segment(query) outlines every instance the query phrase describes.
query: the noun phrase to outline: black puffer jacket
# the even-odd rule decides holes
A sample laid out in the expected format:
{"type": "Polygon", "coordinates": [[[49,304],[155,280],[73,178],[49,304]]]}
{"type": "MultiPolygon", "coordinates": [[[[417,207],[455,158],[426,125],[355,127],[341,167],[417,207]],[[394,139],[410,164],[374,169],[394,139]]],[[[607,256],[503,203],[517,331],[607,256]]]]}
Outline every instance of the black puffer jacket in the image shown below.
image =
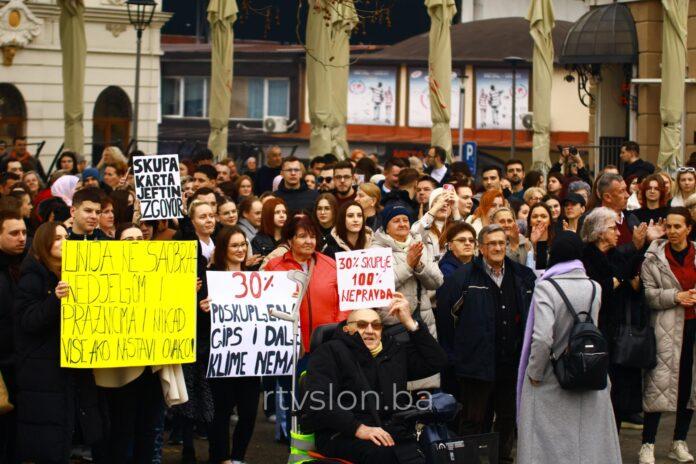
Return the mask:
{"type": "Polygon", "coordinates": [[[253,254],[258,254],[265,257],[278,247],[280,240],[277,241],[272,237],[268,235],[259,233],[251,240],[252,250],[253,254]]]}
{"type": "MultiPolygon", "coordinates": [[[[310,356],[304,388],[308,400],[303,406],[302,422],[304,430],[313,430],[319,444],[338,432],[352,438],[359,425],[377,426],[370,410],[378,411],[382,423],[386,424],[396,405],[403,407],[402,403],[410,395],[397,393],[407,391],[407,381],[422,379],[438,372],[446,365],[446,355],[422,321],[418,330],[410,334],[410,343],[403,345],[388,337],[383,339],[383,350],[374,359],[358,333],[350,335],[342,330],[347,322],[341,322],[332,339],[318,347],[310,356]],[[360,365],[370,389],[379,395],[379,404],[375,404],[375,394],[365,395],[371,397],[371,407],[360,404],[366,389],[359,379],[356,363],[360,365]],[[338,401],[338,394],[347,391],[353,392],[359,403],[352,408],[352,401],[338,401]]],[[[342,398],[350,395],[344,394],[342,398]]]]}
{"type": "Polygon", "coordinates": [[[286,188],[284,181],[282,181],[275,193],[275,196],[284,200],[287,206],[289,214],[305,211],[307,212],[312,211],[316,202],[319,192],[316,190],[309,189],[304,181],[301,181],[299,188],[293,190],[286,188]]]}
{"type": "Polygon", "coordinates": [[[97,390],[91,370],[60,368],[60,319],[61,315],[60,300],[53,294],[59,278],[30,254],[23,263],[15,303],[15,336],[17,359],[17,414],[18,457],[22,460],[42,462],[67,462],[71,450],[73,434],[77,425],[81,428],[83,438],[87,444],[95,444],[104,437],[108,421],[99,405],[97,390]]]}

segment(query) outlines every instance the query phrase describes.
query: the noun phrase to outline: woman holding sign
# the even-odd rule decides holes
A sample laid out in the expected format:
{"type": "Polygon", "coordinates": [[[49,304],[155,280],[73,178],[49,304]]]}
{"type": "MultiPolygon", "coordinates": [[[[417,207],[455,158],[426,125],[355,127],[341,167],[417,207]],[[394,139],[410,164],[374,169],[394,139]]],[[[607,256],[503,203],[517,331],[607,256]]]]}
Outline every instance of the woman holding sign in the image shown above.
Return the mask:
{"type": "Polygon", "coordinates": [[[335,259],[335,253],[346,251],[359,250],[369,248],[372,242],[373,233],[371,229],[366,226],[363,210],[359,203],[355,201],[350,201],[343,204],[339,209],[335,225],[328,236],[326,245],[323,250],[323,254],[335,259]]]}
{"type": "Polygon", "coordinates": [[[16,349],[17,359],[17,410],[21,412],[17,419],[18,457],[21,462],[28,461],[42,463],[68,463],[75,429],[79,426],[86,444],[93,446],[104,438],[102,414],[98,407],[96,386],[91,370],[61,368],[60,355],[61,298],[68,296],[69,288],[66,282],[60,281],[61,269],[62,245],[68,234],[64,227],[56,223],[45,223],[37,229],[30,251],[22,265],[15,306],[16,349]],[[79,410],[80,422],[76,422],[79,410]]]}
{"type": "MultiPolygon", "coordinates": [[[[214,411],[213,419],[209,429],[209,463],[243,462],[254,430],[260,393],[260,377],[228,377],[226,378],[212,378],[208,380],[213,397],[214,411]],[[231,413],[236,408],[239,419],[234,428],[231,454],[229,435],[231,413]]],[[[216,239],[213,264],[211,270],[220,271],[246,271],[245,264],[248,246],[244,232],[237,226],[223,227],[216,239]]],[[[210,312],[210,302],[207,298],[200,303],[201,310],[210,312]]],[[[198,339],[198,344],[209,343],[211,339],[198,339]]]]}

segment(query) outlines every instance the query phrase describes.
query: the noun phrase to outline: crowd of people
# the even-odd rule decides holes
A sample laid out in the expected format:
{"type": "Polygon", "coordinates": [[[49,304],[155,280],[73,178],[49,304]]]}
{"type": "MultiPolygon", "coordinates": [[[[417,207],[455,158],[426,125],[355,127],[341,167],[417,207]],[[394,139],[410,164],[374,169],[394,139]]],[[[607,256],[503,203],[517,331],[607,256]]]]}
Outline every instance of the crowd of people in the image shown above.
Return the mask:
{"type": "Polygon", "coordinates": [[[65,463],[77,455],[101,463],[161,463],[164,437],[181,448],[181,462],[196,462],[194,436],[207,436],[210,463],[242,463],[253,436],[261,397],[266,418],[275,424],[277,441],[289,442],[289,377],[206,379],[210,334],[210,301],[207,294],[206,271],[305,271],[310,279],[300,310],[302,356],[298,368],[306,371],[306,389],[320,392],[375,390],[390,405],[376,411],[335,405],[301,413],[302,425],[315,433],[318,451],[351,462],[403,463],[402,440],[386,425],[395,409],[392,387],[413,392],[450,392],[463,406],[455,423],[448,424],[461,436],[498,432],[500,462],[536,463],[621,463],[618,435],[623,427],[642,429],[642,447],[637,451],[639,464],[654,464],[656,435],[662,412],[677,412],[670,457],[680,462],[694,461],[686,443],[696,395],[692,378],[696,325],[696,159],[679,169],[675,178],[640,158],[639,145],[628,141],[621,146],[622,173],[616,166],[606,166],[592,178],[576,150],[566,147],[548,174],[526,170],[522,160],[507,160],[503,167],[483,166],[478,181],[464,162],[447,163],[445,149],[431,146],[424,158],[388,158],[382,165],[376,155],[355,149],[346,161],[329,154],[306,162],[270,146],[262,166],[256,158],[216,161],[207,148],[179,162],[184,213],[176,220],[142,221],[130,166],[138,151],[125,155],[116,147],[106,147],[97,165],[89,168],[81,155],[64,151],[47,177],[20,136],[0,159],[0,462],[65,463]],[[178,379],[158,367],[84,370],[60,368],[60,301],[70,290],[61,277],[61,253],[63,240],[192,240],[198,242],[197,327],[197,362],[183,365],[178,379]],[[604,390],[573,392],[563,389],[554,375],[554,361],[566,349],[574,320],[558,291],[594,321],[613,351],[621,329],[653,327],[657,345],[656,365],[647,370],[612,361],[608,371],[610,381],[604,390]],[[335,253],[383,246],[392,250],[396,297],[389,307],[343,312],[339,310],[335,253]],[[310,341],[317,327],[338,322],[334,340],[315,350],[310,341]],[[175,402],[161,386],[172,381],[185,385],[188,401],[175,402]],[[230,438],[231,419],[237,420],[230,438]]]}

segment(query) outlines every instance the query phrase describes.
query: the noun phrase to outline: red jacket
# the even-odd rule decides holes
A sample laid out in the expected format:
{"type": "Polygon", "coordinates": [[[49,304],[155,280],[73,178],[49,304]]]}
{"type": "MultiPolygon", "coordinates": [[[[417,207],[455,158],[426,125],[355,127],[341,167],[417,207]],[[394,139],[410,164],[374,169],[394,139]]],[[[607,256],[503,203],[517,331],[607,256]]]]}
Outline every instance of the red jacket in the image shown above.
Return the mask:
{"type": "MultiPolygon", "coordinates": [[[[300,311],[301,339],[305,353],[309,351],[311,333],[317,326],[342,321],[348,317],[349,312],[340,312],[339,306],[336,265],[333,259],[318,252],[314,254],[315,263],[308,289],[301,304],[300,311]]],[[[293,257],[290,251],[281,256],[273,259],[265,266],[265,271],[277,271],[302,270],[301,266],[293,257]]]]}

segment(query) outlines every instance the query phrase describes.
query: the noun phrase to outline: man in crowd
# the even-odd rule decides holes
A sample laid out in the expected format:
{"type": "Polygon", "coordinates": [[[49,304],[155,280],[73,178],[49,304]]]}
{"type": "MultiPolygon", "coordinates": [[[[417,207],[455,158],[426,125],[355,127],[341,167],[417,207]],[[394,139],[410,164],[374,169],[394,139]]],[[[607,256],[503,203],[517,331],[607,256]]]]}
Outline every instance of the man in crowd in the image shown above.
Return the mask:
{"type": "Polygon", "coordinates": [[[204,187],[215,189],[217,186],[217,179],[218,173],[215,167],[211,165],[205,164],[197,167],[193,174],[193,182],[194,190],[204,187]]]}
{"type": "Polygon", "coordinates": [[[319,177],[326,164],[323,156],[317,156],[312,158],[309,165],[311,173],[318,177],[319,177]]]}
{"type": "Polygon", "coordinates": [[[23,174],[23,170],[21,162],[17,160],[10,160],[7,164],[7,172],[16,174],[17,175],[21,177],[23,174]]]}
{"type": "Polygon", "coordinates": [[[223,182],[229,182],[231,179],[229,166],[224,163],[217,163],[215,166],[217,173],[216,181],[218,185],[223,182]]]}
{"type": "Polygon", "coordinates": [[[497,190],[502,190],[501,185],[501,179],[502,177],[500,168],[496,166],[487,166],[482,169],[481,174],[481,180],[482,186],[484,191],[497,190]]]}
{"type": "Polygon", "coordinates": [[[428,175],[421,175],[418,180],[416,186],[416,200],[419,205],[423,205],[424,209],[427,211],[429,203],[429,199],[432,192],[434,190],[438,187],[437,181],[428,175]]]}
{"type": "Polygon", "coordinates": [[[335,188],[334,193],[339,207],[344,203],[355,200],[356,191],[353,186],[354,182],[354,169],[352,163],[349,161],[341,161],[334,165],[333,172],[333,180],[335,188]]]}
{"type": "Polygon", "coordinates": [[[636,142],[630,141],[622,143],[620,150],[620,158],[624,163],[623,178],[625,180],[632,176],[636,176],[642,178],[655,172],[655,166],[652,164],[640,158],[640,147],[636,142]]]}
{"type": "Polygon", "coordinates": [[[407,163],[402,158],[391,158],[385,163],[384,172],[385,179],[377,185],[380,186],[382,196],[385,196],[393,190],[399,188],[398,179],[399,172],[403,169],[407,167],[407,163]]]}
{"type": "Polygon", "coordinates": [[[82,173],[81,178],[83,187],[100,187],[100,176],[99,171],[95,168],[88,168],[82,173]]]}
{"type": "Polygon", "coordinates": [[[214,154],[210,149],[206,148],[202,148],[195,153],[193,157],[193,160],[197,167],[198,166],[208,165],[212,166],[213,164],[214,154]]]}
{"type": "Polygon", "coordinates": [[[254,186],[254,190],[257,195],[267,191],[272,191],[273,187],[273,181],[275,177],[281,174],[282,152],[281,148],[275,144],[266,151],[266,164],[258,169],[254,186]]]}
{"type": "Polygon", "coordinates": [[[335,188],[335,184],[333,174],[333,165],[323,164],[316,182],[318,190],[323,193],[328,192],[333,192],[335,188]]]}
{"type": "MultiPolygon", "coordinates": [[[[4,382],[9,394],[9,401],[11,405],[15,400],[14,395],[15,391],[14,386],[15,379],[14,364],[14,328],[13,324],[14,298],[20,273],[20,265],[26,253],[27,235],[27,229],[19,211],[0,211],[0,302],[0,366],[0,382],[4,382]]],[[[13,412],[8,412],[4,414],[0,413],[0,462],[7,463],[14,463],[16,429],[15,424],[17,415],[13,412]]],[[[0,404],[0,408],[9,406],[0,404]]]]}
{"type": "Polygon", "coordinates": [[[15,185],[22,180],[20,176],[14,173],[7,172],[0,175],[0,194],[5,195],[9,195],[15,185]]]}
{"type": "Polygon", "coordinates": [[[289,213],[303,211],[311,211],[319,194],[318,191],[309,189],[306,184],[302,179],[302,170],[301,161],[292,155],[282,160],[281,169],[282,180],[275,195],[285,201],[289,213]]]}
{"type": "MultiPolygon", "coordinates": [[[[317,449],[325,455],[359,464],[373,463],[396,464],[405,462],[405,450],[402,446],[398,455],[395,447],[413,440],[406,434],[396,434],[396,428],[388,426],[390,416],[399,408],[407,408],[406,399],[412,397],[407,391],[407,381],[421,379],[436,373],[445,366],[446,356],[423,322],[415,322],[408,301],[398,292],[389,308],[389,315],[395,317],[405,328],[409,343],[398,343],[390,337],[382,337],[383,324],[378,313],[370,308],[352,311],[345,322],[340,323],[329,341],[319,346],[310,358],[305,381],[306,397],[309,401],[303,412],[303,428],[314,431],[317,449]]],[[[420,458],[414,446],[415,459],[420,458]]]]}
{"type": "Polygon", "coordinates": [[[391,203],[399,203],[405,206],[410,211],[409,216],[412,221],[417,220],[420,206],[416,200],[416,186],[420,175],[417,170],[410,168],[400,169],[397,181],[399,187],[382,197],[382,203],[385,206],[391,203]]]}
{"type": "Polygon", "coordinates": [[[97,228],[101,211],[101,201],[104,194],[99,188],[94,187],[90,187],[76,191],[72,199],[72,205],[70,209],[72,220],[72,227],[68,229],[68,240],[109,240],[109,237],[101,230],[97,228]]]}
{"type": "Polygon", "coordinates": [[[37,172],[43,179],[45,176],[41,163],[36,160],[27,149],[27,138],[23,136],[16,136],[13,140],[13,149],[4,158],[0,164],[0,171],[7,171],[7,163],[14,160],[20,162],[24,173],[32,170],[37,172]]]}
{"type": "Polygon", "coordinates": [[[511,193],[510,198],[514,198],[522,201],[525,190],[523,184],[525,173],[523,162],[518,159],[507,160],[505,164],[505,175],[510,184],[511,193]]]}
{"type": "Polygon", "coordinates": [[[437,308],[438,336],[459,381],[461,395],[457,398],[463,404],[459,433],[463,436],[489,432],[489,410],[495,413],[495,429],[499,434],[499,458],[501,463],[513,463],[512,452],[515,431],[516,409],[516,381],[522,338],[536,278],[532,270],[506,257],[506,236],[502,227],[496,223],[484,227],[479,234],[478,241],[481,255],[454,272],[437,291],[437,308]]]}
{"type": "Polygon", "coordinates": [[[445,149],[439,146],[434,146],[429,148],[426,159],[426,163],[428,167],[428,174],[437,181],[438,186],[442,186],[446,183],[450,181],[450,174],[449,169],[445,163],[446,161],[447,153],[445,149]]]}

